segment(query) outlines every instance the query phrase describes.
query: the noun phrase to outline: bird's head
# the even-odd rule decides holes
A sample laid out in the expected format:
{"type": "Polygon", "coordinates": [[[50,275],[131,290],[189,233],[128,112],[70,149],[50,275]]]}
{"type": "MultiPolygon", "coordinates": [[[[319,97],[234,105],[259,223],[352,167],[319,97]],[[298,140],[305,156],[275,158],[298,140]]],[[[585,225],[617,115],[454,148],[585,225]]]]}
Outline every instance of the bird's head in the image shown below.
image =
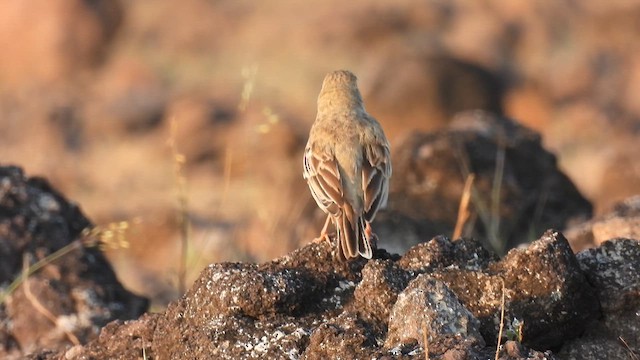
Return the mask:
{"type": "Polygon", "coordinates": [[[337,70],[327,74],[324,79],[318,100],[319,107],[326,108],[334,108],[338,106],[335,110],[339,110],[341,108],[362,107],[362,97],[357,85],[357,77],[351,72],[347,70],[337,70]]]}

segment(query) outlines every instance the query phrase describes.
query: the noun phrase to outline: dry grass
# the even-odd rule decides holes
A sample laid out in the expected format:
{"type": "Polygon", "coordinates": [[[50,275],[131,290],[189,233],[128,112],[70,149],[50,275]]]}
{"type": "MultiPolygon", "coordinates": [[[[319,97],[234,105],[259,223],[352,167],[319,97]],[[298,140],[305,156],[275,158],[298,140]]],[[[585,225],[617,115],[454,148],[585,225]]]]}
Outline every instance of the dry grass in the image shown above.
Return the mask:
{"type": "Polygon", "coordinates": [[[423,322],[422,331],[423,329],[423,340],[424,348],[425,360],[429,360],[430,359],[429,354],[429,349],[428,334],[428,330],[426,322],[427,321],[423,322]]]}
{"type": "MultiPolygon", "coordinates": [[[[463,193],[456,226],[457,230],[462,217],[466,222],[470,215],[464,213],[468,211],[468,204],[463,207],[464,196],[469,196],[487,233],[486,235],[490,246],[496,253],[500,255],[504,254],[506,247],[506,243],[508,236],[502,234],[500,209],[501,205],[501,194],[504,177],[504,173],[506,146],[503,141],[499,141],[496,153],[496,164],[489,199],[484,198],[473,184],[473,182],[468,186],[469,178],[473,175],[470,170],[469,161],[460,144],[456,147],[456,158],[458,159],[462,174],[465,178],[465,189],[463,193]],[[471,195],[464,195],[468,192],[471,195]]],[[[456,238],[454,231],[454,239],[456,238]]]]}
{"type": "Polygon", "coordinates": [[[125,221],[110,223],[104,226],[96,226],[92,228],[87,228],[82,231],[80,237],[54,252],[41,259],[35,263],[24,268],[20,276],[16,277],[12,282],[0,295],[0,305],[21,285],[27,281],[28,277],[40,270],[45,266],[54,262],[74,251],[83,247],[92,247],[96,246],[103,251],[106,249],[111,249],[128,248],[127,232],[130,227],[130,223],[125,221]]]}
{"type": "Polygon", "coordinates": [[[634,350],[630,348],[628,344],[621,335],[618,338],[628,352],[629,358],[632,360],[640,360],[640,359],[634,350]]]}
{"type": "Polygon", "coordinates": [[[462,232],[470,216],[469,205],[471,197],[472,188],[473,182],[475,178],[475,174],[469,174],[466,179],[464,188],[459,207],[457,219],[455,228],[453,234],[453,240],[460,238],[462,236],[462,232]]]}
{"type": "MultiPolygon", "coordinates": [[[[30,287],[30,281],[28,277],[23,275],[24,280],[23,283],[23,288],[25,296],[30,303],[34,308],[38,312],[50,321],[55,327],[59,327],[58,322],[56,316],[51,313],[32,293],[30,287]]],[[[61,328],[71,343],[75,345],[79,345],[81,344],[78,338],[70,331],[64,328],[61,328]]],[[[25,254],[23,261],[23,274],[28,273],[29,269],[29,255],[25,254]]]]}
{"type": "Polygon", "coordinates": [[[495,356],[495,360],[498,360],[501,346],[501,342],[504,325],[505,303],[505,288],[504,279],[501,279],[502,288],[501,307],[501,315],[499,328],[498,339],[495,356]]]}

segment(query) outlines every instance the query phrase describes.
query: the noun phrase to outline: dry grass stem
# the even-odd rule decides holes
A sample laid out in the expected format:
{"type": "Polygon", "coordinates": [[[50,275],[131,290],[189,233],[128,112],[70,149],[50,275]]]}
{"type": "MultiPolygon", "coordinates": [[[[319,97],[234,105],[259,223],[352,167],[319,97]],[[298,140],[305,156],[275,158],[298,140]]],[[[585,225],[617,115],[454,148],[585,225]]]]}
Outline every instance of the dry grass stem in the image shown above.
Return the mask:
{"type": "MultiPolygon", "coordinates": [[[[29,255],[25,255],[23,262],[23,288],[25,296],[36,310],[51,322],[54,326],[58,327],[57,318],[33,295],[30,289],[30,282],[28,274],[30,266],[28,266],[29,261],[28,259],[29,255]]],[[[63,331],[71,343],[75,345],[80,345],[79,339],[71,332],[66,329],[62,328],[61,330],[63,331]]]]}
{"type": "Polygon", "coordinates": [[[468,175],[466,179],[464,188],[459,207],[457,220],[455,228],[453,235],[453,240],[460,238],[464,227],[469,218],[470,214],[469,209],[469,205],[471,197],[472,189],[472,185],[476,175],[472,173],[468,175]]]}
{"type": "Polygon", "coordinates": [[[254,65],[244,67],[241,71],[241,74],[244,79],[243,90],[242,88],[241,99],[238,108],[243,113],[247,108],[252,94],[254,89],[255,81],[256,76],[258,71],[258,67],[255,63],[254,65]]]}
{"type": "Polygon", "coordinates": [[[231,145],[227,145],[225,151],[224,165],[223,182],[223,190],[216,213],[216,217],[218,217],[227,199],[230,187],[231,181],[231,176],[233,161],[233,153],[231,145]]]}
{"type": "Polygon", "coordinates": [[[423,340],[424,348],[425,360],[429,360],[430,359],[429,354],[428,331],[426,322],[423,322],[422,326],[423,334],[423,340]]]}
{"type": "Polygon", "coordinates": [[[81,233],[79,238],[43,258],[27,268],[22,274],[14,279],[4,291],[0,293],[0,304],[4,303],[7,297],[11,294],[31,275],[40,270],[44,266],[53,262],[79,248],[98,246],[101,251],[108,249],[129,248],[129,243],[125,234],[129,228],[129,222],[123,221],[106,224],[105,226],[95,226],[91,228],[85,228],[81,233]]]}
{"type": "Polygon", "coordinates": [[[619,341],[622,343],[628,352],[629,356],[630,359],[634,360],[638,360],[640,359],[634,350],[632,350],[622,336],[618,336],[619,341]]]}
{"type": "Polygon", "coordinates": [[[498,140],[498,147],[496,155],[496,165],[493,179],[491,195],[491,220],[488,227],[488,236],[493,245],[493,248],[498,250],[500,254],[504,253],[505,247],[505,242],[501,241],[500,230],[501,214],[500,216],[501,195],[501,191],[504,178],[505,154],[506,152],[504,141],[498,140]]]}
{"type": "Polygon", "coordinates": [[[495,356],[495,360],[498,360],[500,351],[502,335],[504,326],[505,303],[505,288],[504,279],[501,279],[502,288],[501,307],[501,314],[497,346],[495,356]]]}
{"type": "Polygon", "coordinates": [[[186,287],[186,266],[189,240],[190,236],[190,223],[188,213],[188,205],[187,182],[184,172],[184,168],[186,163],[186,158],[183,154],[179,152],[177,144],[177,120],[172,117],[170,131],[170,136],[168,142],[171,150],[174,167],[174,175],[177,192],[178,209],[177,212],[177,220],[180,233],[180,247],[178,277],[178,290],[180,294],[184,294],[186,287]]]}

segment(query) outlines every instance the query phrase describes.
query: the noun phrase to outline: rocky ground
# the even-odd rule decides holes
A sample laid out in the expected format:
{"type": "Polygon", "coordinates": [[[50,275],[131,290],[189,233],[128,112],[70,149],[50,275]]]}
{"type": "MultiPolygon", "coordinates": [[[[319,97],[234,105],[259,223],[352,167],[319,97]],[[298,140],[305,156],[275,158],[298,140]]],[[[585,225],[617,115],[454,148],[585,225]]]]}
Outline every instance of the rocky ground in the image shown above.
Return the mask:
{"type": "Polygon", "coordinates": [[[0,307],[0,357],[85,358],[163,358],[176,351],[202,358],[217,353],[243,357],[281,354],[333,357],[331,351],[378,357],[423,357],[427,343],[432,358],[493,357],[503,281],[505,290],[504,357],[598,358],[597,353],[634,359],[638,352],[637,324],[637,241],[640,237],[640,88],[639,4],[627,1],[428,1],[324,1],[318,3],[186,0],[172,1],[0,0],[0,289],[5,292],[0,307]],[[393,167],[389,208],[379,213],[374,228],[380,239],[376,260],[335,267],[326,244],[308,245],[324,222],[301,176],[302,149],[315,114],[315,102],[324,73],[344,67],[357,74],[367,110],[380,121],[391,142],[393,167]],[[459,209],[466,182],[474,174],[468,207],[459,209]],[[466,216],[460,239],[450,240],[461,213],[466,216]],[[181,238],[187,234],[189,247],[181,251],[181,238]],[[412,321],[403,313],[420,307],[412,321]],[[207,297],[207,283],[219,297],[207,297]]]}
{"type": "MultiPolygon", "coordinates": [[[[371,261],[336,262],[329,242],[311,243],[285,256],[265,263],[215,263],[206,267],[186,294],[159,313],[144,313],[149,302],[126,291],[116,279],[99,246],[107,241],[96,232],[81,231],[93,227],[75,205],[70,204],[42,179],[26,177],[18,167],[0,167],[3,283],[19,278],[18,287],[4,287],[0,309],[0,354],[3,358],[54,359],[232,359],[255,358],[284,359],[410,359],[493,359],[500,338],[499,359],[632,359],[640,355],[640,243],[638,239],[614,237],[598,246],[575,254],[561,232],[550,229],[532,243],[510,251],[501,259],[473,238],[450,239],[442,235],[413,246],[402,257],[379,248],[371,261]],[[42,259],[45,264],[25,278],[19,275],[42,259]],[[65,247],[71,249],[59,259],[50,256],[65,247]]],[[[609,219],[629,220],[625,231],[639,232],[640,223],[634,220],[640,208],[633,198],[612,215],[589,225],[616,233],[618,226],[609,219]]]]}

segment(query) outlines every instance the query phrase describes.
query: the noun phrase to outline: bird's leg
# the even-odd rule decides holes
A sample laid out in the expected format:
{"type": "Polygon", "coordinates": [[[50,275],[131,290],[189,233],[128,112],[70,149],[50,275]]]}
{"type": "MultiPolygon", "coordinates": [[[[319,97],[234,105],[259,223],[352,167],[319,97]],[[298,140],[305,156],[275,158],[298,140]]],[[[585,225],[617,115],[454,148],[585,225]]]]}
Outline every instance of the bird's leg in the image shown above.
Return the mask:
{"type": "Polygon", "coordinates": [[[377,249],[377,240],[378,240],[377,236],[374,232],[373,234],[372,228],[369,222],[365,220],[366,225],[364,230],[365,234],[365,238],[368,240],[371,245],[372,249],[377,249]]]}
{"type": "Polygon", "coordinates": [[[319,237],[315,238],[312,242],[314,243],[318,243],[324,241],[330,242],[328,243],[331,244],[331,240],[327,232],[327,229],[329,225],[331,219],[331,215],[328,215],[319,237]]]}

